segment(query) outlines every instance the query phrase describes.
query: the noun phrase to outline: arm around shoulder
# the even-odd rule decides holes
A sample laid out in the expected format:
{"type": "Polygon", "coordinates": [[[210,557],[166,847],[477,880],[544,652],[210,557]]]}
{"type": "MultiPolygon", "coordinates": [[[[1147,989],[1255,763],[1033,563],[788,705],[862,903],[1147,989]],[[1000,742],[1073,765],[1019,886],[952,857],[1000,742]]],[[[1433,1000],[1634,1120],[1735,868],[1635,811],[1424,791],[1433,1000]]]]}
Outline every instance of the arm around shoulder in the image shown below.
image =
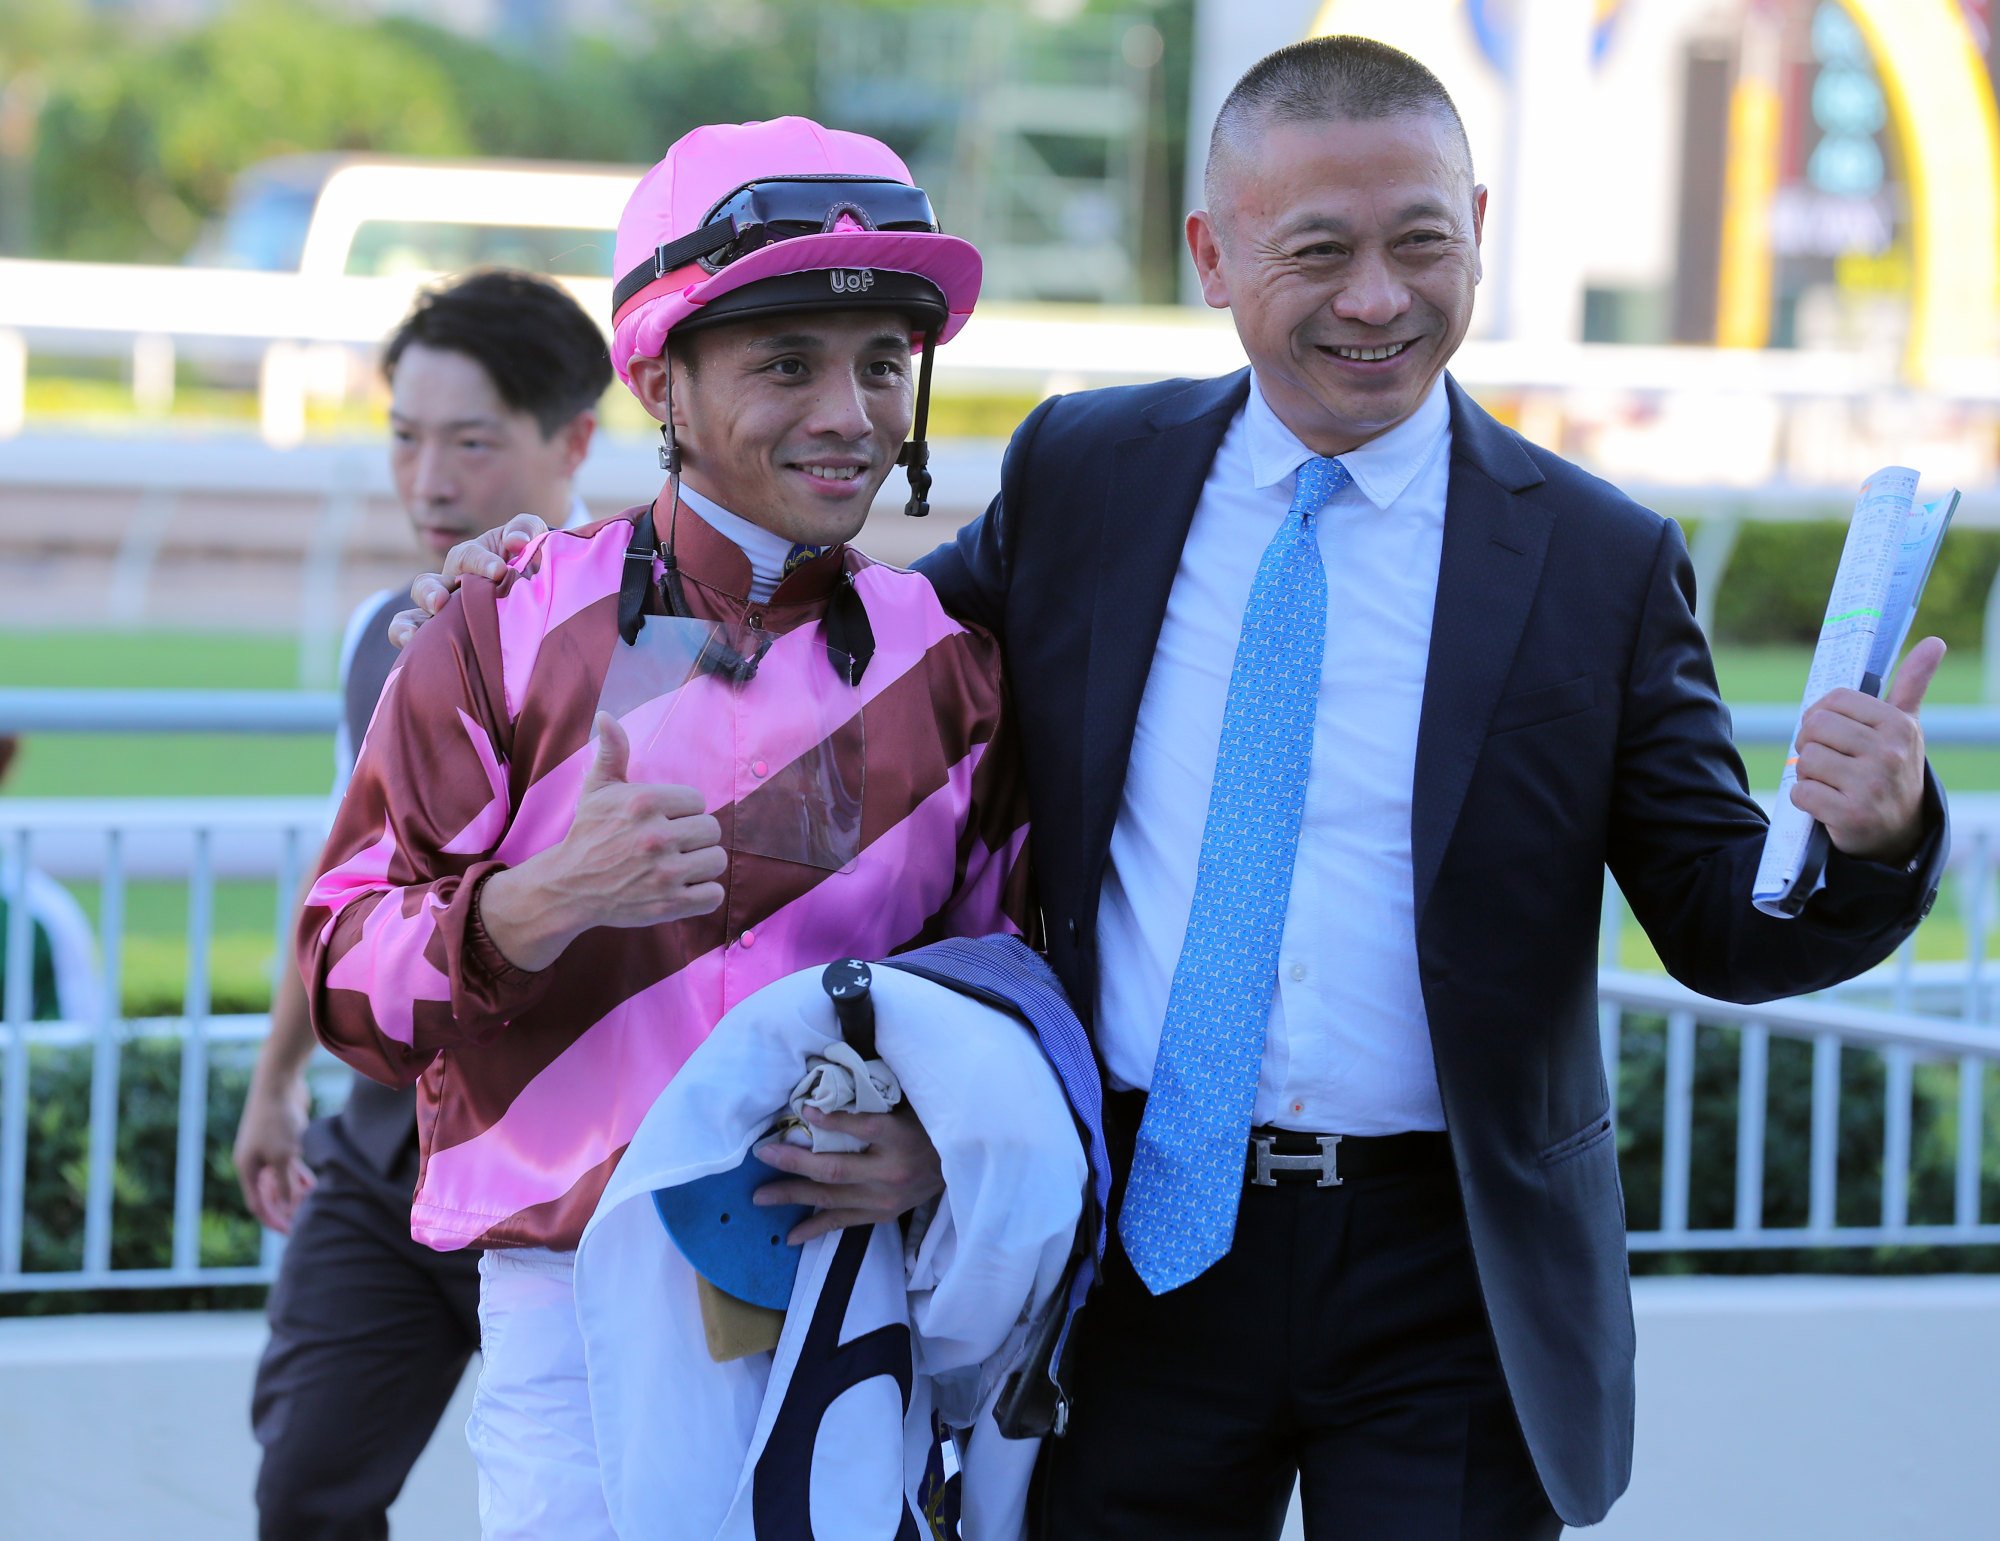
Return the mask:
{"type": "Polygon", "coordinates": [[[1011,438],[1002,463],[1001,488],[981,515],[966,525],[953,540],[940,545],[914,565],[932,583],[948,613],[1003,637],[1007,596],[1022,517],[1030,496],[1033,441],[1060,397],[1051,397],[1035,408],[1011,438]]]}

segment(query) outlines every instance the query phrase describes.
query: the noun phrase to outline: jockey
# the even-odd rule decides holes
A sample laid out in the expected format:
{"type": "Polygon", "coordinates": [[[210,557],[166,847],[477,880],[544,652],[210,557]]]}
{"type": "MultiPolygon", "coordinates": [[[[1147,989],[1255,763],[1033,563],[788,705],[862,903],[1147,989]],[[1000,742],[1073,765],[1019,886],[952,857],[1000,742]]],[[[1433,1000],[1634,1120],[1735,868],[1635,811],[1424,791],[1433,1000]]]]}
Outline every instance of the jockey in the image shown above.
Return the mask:
{"type": "MultiPolygon", "coordinates": [[[[661,429],[665,484],[651,504],[531,542],[500,582],[472,580],[408,648],[385,688],[300,920],[300,952],[316,1033],[340,1058],[381,1082],[419,1085],[422,1168],[413,1202],[412,1235],[436,1249],[479,1249],[483,1364],[471,1424],[485,1536],[610,1536],[572,1283],[579,1236],[643,1116],[723,1013],[770,981],[844,955],[880,958],[948,936],[1020,932],[1026,920],[1025,793],[992,638],[947,617],[925,579],[871,561],[851,546],[883,481],[903,463],[917,514],[930,486],[922,437],[932,354],[971,314],[982,266],[972,246],[943,232],[900,159],[877,141],[788,118],[694,130],[640,181],[618,225],[612,364],[661,429]]],[[[907,1102],[892,1114],[835,1115],[868,1149],[840,1160],[791,1146],[772,1160],[790,1175],[758,1198],[813,1206],[791,1239],[903,1214],[941,1191],[937,1154],[907,1102]]]]}

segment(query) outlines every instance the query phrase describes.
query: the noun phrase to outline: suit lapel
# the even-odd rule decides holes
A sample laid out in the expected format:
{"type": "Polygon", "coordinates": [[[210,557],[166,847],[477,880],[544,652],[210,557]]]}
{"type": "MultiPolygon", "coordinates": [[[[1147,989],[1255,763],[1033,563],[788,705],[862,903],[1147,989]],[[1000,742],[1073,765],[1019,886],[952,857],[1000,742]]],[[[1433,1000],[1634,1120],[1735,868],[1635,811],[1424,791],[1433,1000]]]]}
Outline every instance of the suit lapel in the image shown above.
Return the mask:
{"type": "Polygon", "coordinates": [[[1510,672],[1539,583],[1552,517],[1542,503],[1518,495],[1544,479],[1518,440],[1448,381],[1453,437],[1442,550],[1415,765],[1411,833],[1415,911],[1420,924],[1497,702],[1510,672]]]}
{"type": "Polygon", "coordinates": [[[1087,868],[1093,882],[1101,868],[1122,790],[1139,708],[1183,546],[1210,466],[1228,428],[1247,398],[1249,374],[1247,370],[1200,383],[1147,413],[1148,431],[1116,444],[1101,522],[1098,573],[1084,704],[1081,804],[1087,868]]]}

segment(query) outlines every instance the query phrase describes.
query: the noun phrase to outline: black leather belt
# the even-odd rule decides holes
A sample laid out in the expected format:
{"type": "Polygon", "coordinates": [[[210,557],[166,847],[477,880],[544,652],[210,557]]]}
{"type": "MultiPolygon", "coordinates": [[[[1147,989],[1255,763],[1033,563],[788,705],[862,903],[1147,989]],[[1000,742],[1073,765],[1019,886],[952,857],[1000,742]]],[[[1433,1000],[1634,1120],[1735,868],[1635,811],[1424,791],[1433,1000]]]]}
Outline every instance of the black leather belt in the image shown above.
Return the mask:
{"type": "Polygon", "coordinates": [[[1440,1131],[1417,1131],[1384,1136],[1342,1136],[1260,1127],[1252,1129],[1246,1155],[1245,1178],[1251,1186],[1305,1185],[1321,1187],[1339,1186],[1348,1179],[1451,1170],[1452,1158],[1448,1136],[1440,1131]]]}

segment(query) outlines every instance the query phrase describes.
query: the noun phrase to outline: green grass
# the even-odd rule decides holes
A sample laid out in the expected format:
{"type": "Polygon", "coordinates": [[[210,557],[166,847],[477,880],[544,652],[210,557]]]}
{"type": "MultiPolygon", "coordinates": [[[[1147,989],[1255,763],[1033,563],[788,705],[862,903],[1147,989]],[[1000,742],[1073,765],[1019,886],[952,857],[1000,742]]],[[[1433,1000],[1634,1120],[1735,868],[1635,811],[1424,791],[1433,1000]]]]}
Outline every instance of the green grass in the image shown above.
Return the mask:
{"type": "MultiPolygon", "coordinates": [[[[1721,648],[1716,653],[1717,674],[1725,699],[1733,703],[1797,702],[1810,664],[1810,648],[1766,646],[1750,648],[1721,648]]],[[[1933,751],[1931,761],[1949,791],[2000,791],[2000,749],[1947,746],[1933,751]]],[[[1947,655],[1925,699],[1928,703],[1961,705],[1980,703],[1984,668],[1978,653],[1957,652],[1947,655]]],[[[1782,746],[1751,746],[1743,752],[1751,787],[1760,794],[1775,789],[1784,755],[1782,746]]]]}
{"type": "MultiPolygon", "coordinates": [[[[215,884],[208,965],[211,1008],[219,1014],[267,1010],[278,956],[274,882],[227,880],[215,884]]],[[[131,1016],[170,1015],[181,1010],[188,970],[186,887],[176,882],[141,881],[127,885],[121,995],[124,1011],[131,1016]]],[[[98,885],[77,883],[71,889],[94,925],[99,918],[101,895],[98,885]]]]}
{"type": "MultiPolygon", "coordinates": [[[[25,742],[4,793],[17,796],[312,795],[326,791],[331,775],[331,744],[327,736],[50,735],[25,742]]],[[[0,633],[0,681],[28,686],[291,688],[298,677],[295,638],[167,633],[0,633]]],[[[218,1010],[257,1010],[267,1003],[276,954],[273,884],[223,881],[216,886],[214,939],[210,956],[211,994],[218,1010]]],[[[128,1011],[158,1013],[180,999],[186,975],[186,895],[176,883],[134,883],[128,890],[123,995],[128,1011]]],[[[1725,698],[1737,702],[1794,701],[1804,682],[1810,651],[1800,646],[1719,649],[1716,663],[1725,698]]],[[[1954,791],[2000,790],[2000,750],[1945,748],[1933,755],[1940,775],[1954,791]]],[[[1917,939],[1920,959],[1963,958],[1966,941],[1955,889],[1947,886],[1917,939]]],[[[1981,663],[1976,654],[1948,656],[1929,697],[1939,703],[1975,703],[1981,695],[1981,663]]],[[[1745,756],[1753,790],[1775,789],[1783,750],[1752,746],[1745,756]]],[[[1621,939],[1620,960],[1627,967],[1658,970],[1659,964],[1643,932],[1629,920],[1621,939]]],[[[95,920],[99,895],[94,885],[78,885],[78,898],[95,920]]]]}
{"type": "MultiPolygon", "coordinates": [[[[44,735],[25,740],[3,792],[16,796],[209,796],[320,795],[329,788],[333,767],[330,735],[44,735]]],[[[31,687],[290,689],[298,679],[297,642],[291,637],[165,633],[0,633],[0,681],[31,687]]],[[[127,887],[122,999],[128,1012],[150,1015],[178,1008],[187,975],[187,896],[179,883],[135,882],[127,887]]],[[[224,881],[215,886],[213,939],[209,959],[211,997],[218,1011],[261,1010],[267,1005],[277,955],[273,883],[224,881]]],[[[100,898],[96,884],[78,884],[74,891],[94,923],[100,898]]]]}
{"type": "MultiPolygon", "coordinates": [[[[327,790],[332,774],[331,735],[41,735],[25,741],[4,792],[19,796],[156,796],[309,795],[327,790]]],[[[23,687],[290,689],[298,682],[298,645],[293,637],[135,632],[0,632],[0,680],[23,687]]]]}
{"type": "Polygon", "coordinates": [[[156,631],[0,631],[0,677],[12,685],[37,687],[226,688],[291,688],[297,683],[298,651],[294,637],[247,634],[211,634],[156,631]]]}

